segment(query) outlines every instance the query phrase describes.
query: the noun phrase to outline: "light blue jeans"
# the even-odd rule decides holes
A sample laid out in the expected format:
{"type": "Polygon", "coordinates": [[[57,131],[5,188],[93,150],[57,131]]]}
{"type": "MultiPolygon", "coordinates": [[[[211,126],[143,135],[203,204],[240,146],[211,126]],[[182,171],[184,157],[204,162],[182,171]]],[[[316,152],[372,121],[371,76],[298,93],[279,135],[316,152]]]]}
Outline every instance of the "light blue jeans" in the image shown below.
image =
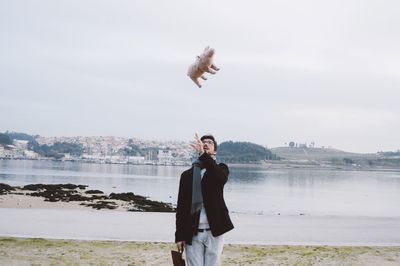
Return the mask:
{"type": "Polygon", "coordinates": [[[188,266],[215,266],[219,265],[219,261],[222,253],[223,247],[223,235],[217,237],[213,237],[211,231],[206,231],[204,232],[200,232],[195,236],[193,237],[192,241],[192,245],[185,245],[186,255],[186,261],[188,266]]]}

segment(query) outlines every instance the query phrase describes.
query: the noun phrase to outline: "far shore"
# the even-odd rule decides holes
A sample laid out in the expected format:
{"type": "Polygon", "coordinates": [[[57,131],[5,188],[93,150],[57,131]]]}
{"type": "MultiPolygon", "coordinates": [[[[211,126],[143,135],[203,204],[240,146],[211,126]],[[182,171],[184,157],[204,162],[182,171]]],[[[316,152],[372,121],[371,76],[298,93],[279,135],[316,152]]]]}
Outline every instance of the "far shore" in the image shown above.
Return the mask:
{"type": "MultiPolygon", "coordinates": [[[[159,265],[172,265],[171,250],[177,250],[174,243],[144,242],[110,241],[53,240],[38,238],[0,238],[0,265],[7,265],[159,265]]],[[[221,265],[290,265],[307,266],[311,265],[332,266],[338,265],[367,266],[394,266],[400,264],[400,247],[353,247],[331,246],[274,246],[225,244],[221,260],[221,265]]]]}
{"type": "MultiPolygon", "coordinates": [[[[400,167],[392,166],[394,167],[384,166],[377,166],[357,165],[335,164],[320,162],[313,160],[267,160],[260,162],[238,163],[228,163],[230,167],[250,167],[259,166],[274,170],[285,169],[293,169],[316,170],[323,170],[346,171],[368,171],[391,172],[400,172],[400,167]]],[[[47,158],[39,159],[28,159],[24,158],[20,159],[18,158],[12,159],[0,158],[0,162],[2,160],[37,161],[43,161],[66,162],[74,163],[95,164],[129,165],[134,166],[144,166],[173,167],[190,167],[190,163],[184,164],[160,164],[156,163],[152,164],[136,164],[128,163],[106,162],[98,162],[79,160],[59,160],[47,158]]]]}
{"type": "Polygon", "coordinates": [[[400,172],[400,167],[396,168],[396,167],[369,166],[361,165],[345,165],[325,164],[292,160],[282,160],[280,161],[268,161],[257,163],[229,163],[230,167],[234,166],[235,167],[249,167],[260,166],[269,169],[273,170],[290,169],[318,170],[348,171],[367,171],[390,172],[400,172]]]}

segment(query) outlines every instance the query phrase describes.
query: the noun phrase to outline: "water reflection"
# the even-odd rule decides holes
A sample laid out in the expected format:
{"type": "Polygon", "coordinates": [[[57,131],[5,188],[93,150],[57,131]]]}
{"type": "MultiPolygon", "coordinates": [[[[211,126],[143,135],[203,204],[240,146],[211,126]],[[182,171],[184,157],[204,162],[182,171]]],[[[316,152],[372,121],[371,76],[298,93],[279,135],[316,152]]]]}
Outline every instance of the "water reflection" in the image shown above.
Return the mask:
{"type": "MultiPolygon", "coordinates": [[[[235,166],[230,168],[230,179],[226,186],[225,194],[227,203],[231,211],[249,213],[279,215],[277,214],[300,215],[325,215],[400,216],[400,210],[397,206],[400,201],[400,172],[386,172],[295,169],[269,169],[259,165],[242,167],[235,166]]],[[[100,189],[107,193],[116,192],[132,192],[149,197],[153,199],[176,203],[180,173],[189,167],[135,165],[109,165],[63,162],[39,161],[0,161],[0,182],[8,183],[12,185],[24,185],[30,183],[72,183],[89,185],[92,189],[100,189]]]]}

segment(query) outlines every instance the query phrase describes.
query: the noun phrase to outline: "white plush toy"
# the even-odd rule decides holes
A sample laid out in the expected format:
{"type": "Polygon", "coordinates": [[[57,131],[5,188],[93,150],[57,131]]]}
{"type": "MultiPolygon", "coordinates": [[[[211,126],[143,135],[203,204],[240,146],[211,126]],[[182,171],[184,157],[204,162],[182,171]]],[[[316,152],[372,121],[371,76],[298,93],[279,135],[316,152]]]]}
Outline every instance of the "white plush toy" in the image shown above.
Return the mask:
{"type": "Polygon", "coordinates": [[[208,46],[204,49],[204,50],[202,54],[199,56],[197,56],[195,63],[189,66],[188,72],[187,75],[194,81],[196,85],[200,88],[202,87],[199,81],[199,77],[205,80],[207,80],[207,79],[204,75],[205,72],[212,74],[215,74],[219,69],[213,62],[213,56],[215,52],[216,51],[208,46]]]}

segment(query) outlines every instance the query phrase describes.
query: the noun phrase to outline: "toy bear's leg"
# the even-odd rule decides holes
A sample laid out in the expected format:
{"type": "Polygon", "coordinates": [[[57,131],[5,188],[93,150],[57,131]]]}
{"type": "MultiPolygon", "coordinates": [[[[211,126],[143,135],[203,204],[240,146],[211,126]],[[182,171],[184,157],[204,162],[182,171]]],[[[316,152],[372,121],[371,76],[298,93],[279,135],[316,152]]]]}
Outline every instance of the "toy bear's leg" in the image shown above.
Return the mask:
{"type": "Polygon", "coordinates": [[[217,71],[221,69],[219,68],[214,64],[213,63],[210,67],[215,70],[217,71]]]}
{"type": "Polygon", "coordinates": [[[199,81],[197,80],[199,79],[193,78],[191,76],[191,78],[198,87],[201,88],[202,87],[199,81]]]}
{"type": "Polygon", "coordinates": [[[205,69],[205,72],[212,74],[215,74],[217,72],[213,70],[213,69],[209,67],[205,69]]]}
{"type": "Polygon", "coordinates": [[[204,80],[207,80],[207,78],[203,75],[199,76],[204,80]]]}

